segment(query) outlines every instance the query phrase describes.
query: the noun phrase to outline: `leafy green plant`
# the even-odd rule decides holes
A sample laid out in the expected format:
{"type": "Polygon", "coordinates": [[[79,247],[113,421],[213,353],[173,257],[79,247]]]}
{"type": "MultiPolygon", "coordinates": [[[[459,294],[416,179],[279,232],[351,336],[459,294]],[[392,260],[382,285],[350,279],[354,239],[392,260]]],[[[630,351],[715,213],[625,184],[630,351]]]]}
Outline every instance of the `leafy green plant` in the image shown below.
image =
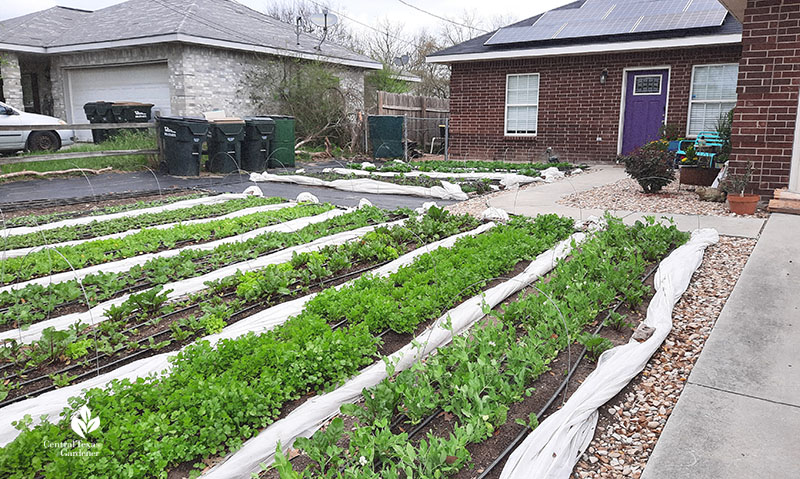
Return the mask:
{"type": "Polygon", "coordinates": [[[728,194],[735,194],[740,196],[744,196],[744,193],[751,181],[753,169],[753,163],[748,161],[742,174],[729,174],[721,183],[719,188],[728,194]]]}
{"type": "MultiPolygon", "coordinates": [[[[474,238],[464,237],[450,249],[439,249],[421,256],[415,262],[385,278],[366,277],[355,282],[356,287],[344,287],[338,296],[325,291],[308,302],[303,312],[272,331],[219,341],[215,346],[203,341],[185,347],[174,359],[168,374],[129,381],[114,381],[106,389],[91,389],[71,400],[64,419],[87,403],[104,424],[104,461],[69,462],[54,450],[39,447],[46,441],[65,441],[71,434],[66,420],[33,426],[29,421],[19,421],[20,435],[0,451],[0,470],[18,476],[66,468],[82,476],[108,477],[123,469],[136,477],[158,476],[171,466],[235,449],[275,419],[286,402],[339,383],[364,366],[373,362],[380,339],[374,335],[388,324],[398,331],[407,331],[423,321],[437,317],[461,299],[476,292],[478,285],[511,269],[519,260],[530,259],[572,231],[572,221],[549,215],[530,220],[517,219],[474,238]],[[404,308],[383,318],[371,314],[358,316],[360,297],[367,306],[386,311],[382,305],[393,299],[404,308]],[[347,326],[334,330],[329,326],[343,315],[350,320],[347,326]]],[[[422,462],[403,465],[404,470],[426,475],[443,464],[455,468],[458,463],[447,464],[447,456],[466,458],[462,439],[442,441],[428,437],[422,462]]],[[[480,434],[484,434],[496,413],[490,413],[491,400],[483,402],[480,434]]],[[[373,442],[394,436],[372,436],[373,442]]]]}
{"type": "Polygon", "coordinates": [[[596,361],[603,352],[614,347],[613,343],[608,339],[596,334],[584,333],[577,337],[578,342],[585,346],[590,358],[596,361]]]}

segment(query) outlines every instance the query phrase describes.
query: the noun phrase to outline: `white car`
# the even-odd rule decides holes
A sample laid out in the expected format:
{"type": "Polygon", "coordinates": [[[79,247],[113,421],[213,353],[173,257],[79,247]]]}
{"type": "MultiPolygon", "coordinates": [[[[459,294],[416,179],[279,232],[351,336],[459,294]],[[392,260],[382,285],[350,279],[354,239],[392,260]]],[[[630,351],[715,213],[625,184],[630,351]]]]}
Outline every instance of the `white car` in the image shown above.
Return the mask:
{"type": "MultiPolygon", "coordinates": [[[[40,131],[20,130],[18,131],[0,131],[0,152],[13,152],[22,150],[39,151],[54,151],[66,146],[73,144],[75,134],[73,130],[60,130],[40,131]]],[[[57,118],[44,115],[29,113],[21,111],[4,103],[0,102],[0,125],[4,126],[19,125],[65,125],[65,122],[57,118]]]]}

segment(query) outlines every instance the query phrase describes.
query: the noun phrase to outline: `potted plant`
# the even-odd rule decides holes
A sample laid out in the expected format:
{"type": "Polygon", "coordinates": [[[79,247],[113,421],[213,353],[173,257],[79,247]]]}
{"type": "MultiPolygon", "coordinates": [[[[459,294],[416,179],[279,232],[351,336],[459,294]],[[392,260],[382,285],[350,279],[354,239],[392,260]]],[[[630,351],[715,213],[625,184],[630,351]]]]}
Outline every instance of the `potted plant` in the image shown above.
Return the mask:
{"type": "Polygon", "coordinates": [[[700,157],[696,154],[694,146],[690,145],[685,148],[684,155],[679,156],[678,163],[680,170],[680,184],[700,186],[711,186],[718,175],[720,170],[709,165],[709,161],[704,157],[700,157]]]}
{"type": "Polygon", "coordinates": [[[744,194],[745,190],[750,182],[752,173],[752,163],[748,162],[744,173],[740,175],[728,175],[721,185],[721,189],[727,193],[728,206],[731,212],[741,215],[752,215],[755,213],[760,196],[753,194],[744,194]]]}

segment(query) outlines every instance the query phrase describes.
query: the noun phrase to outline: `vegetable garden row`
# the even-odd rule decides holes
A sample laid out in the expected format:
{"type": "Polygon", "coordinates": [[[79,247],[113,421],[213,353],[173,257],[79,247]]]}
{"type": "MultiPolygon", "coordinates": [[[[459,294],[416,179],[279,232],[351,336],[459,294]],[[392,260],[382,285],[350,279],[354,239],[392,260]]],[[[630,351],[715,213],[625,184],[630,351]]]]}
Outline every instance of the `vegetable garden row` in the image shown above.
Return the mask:
{"type": "MultiPolygon", "coordinates": [[[[420,214],[405,209],[388,212],[370,206],[344,211],[325,204],[296,204],[273,198],[240,198],[160,212],[130,215],[18,235],[15,247],[79,240],[77,244],[48,248],[0,261],[0,331],[3,336],[0,363],[0,477],[175,477],[203,472],[230,454],[216,474],[229,478],[223,468],[253,454],[242,444],[292,420],[294,410],[339,391],[345,383],[415,346],[430,330],[449,326],[448,315],[538,263],[557,245],[574,248],[568,257],[546,266],[549,275],[493,312],[475,303],[480,321],[452,339],[423,361],[394,370],[397,363],[387,361],[388,377],[364,390],[362,399],[341,406],[341,413],[315,435],[260,452],[256,462],[276,460],[263,474],[269,477],[447,477],[467,470],[481,445],[510,420],[509,408],[537,392],[537,381],[558,355],[579,342],[597,354],[609,344],[591,331],[607,316],[607,326],[629,328],[623,316],[607,313],[619,300],[637,308],[650,293],[643,282],[644,270],[688,237],[674,228],[651,223],[626,226],[611,217],[603,230],[573,239],[574,221],[553,215],[513,219],[507,224],[481,224],[470,216],[453,215],[435,206],[420,214]],[[101,426],[78,444],[74,420],[88,408],[101,426]],[[222,216],[251,208],[267,209],[234,217],[222,216]],[[111,231],[125,236],[102,240],[111,231]],[[292,448],[291,461],[283,452],[292,448]]],[[[526,422],[535,427],[535,415],[526,422]]]]}

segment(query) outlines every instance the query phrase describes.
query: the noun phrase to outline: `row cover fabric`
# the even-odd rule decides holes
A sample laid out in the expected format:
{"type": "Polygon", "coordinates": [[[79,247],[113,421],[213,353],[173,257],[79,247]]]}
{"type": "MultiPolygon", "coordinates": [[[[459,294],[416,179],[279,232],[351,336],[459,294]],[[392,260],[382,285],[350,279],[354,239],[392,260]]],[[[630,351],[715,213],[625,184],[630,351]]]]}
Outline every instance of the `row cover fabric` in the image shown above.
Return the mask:
{"type": "Polygon", "coordinates": [[[442,185],[430,188],[419,186],[401,185],[369,179],[336,180],[328,181],[312,177],[300,175],[279,175],[267,173],[254,173],[250,174],[250,181],[257,182],[276,182],[333,188],[338,190],[361,193],[386,194],[394,194],[462,201],[468,199],[468,195],[462,191],[460,186],[442,180],[442,185]]]}
{"type": "Polygon", "coordinates": [[[0,237],[19,235],[48,230],[68,226],[87,224],[95,221],[99,222],[122,218],[182,209],[193,207],[199,205],[211,205],[221,203],[235,199],[241,199],[246,198],[244,194],[225,193],[220,195],[210,196],[180,201],[166,205],[156,207],[139,209],[104,215],[90,216],[86,216],[68,219],[36,226],[17,227],[6,229],[0,229],[0,237]]]}
{"type": "Polygon", "coordinates": [[[433,172],[413,171],[405,173],[397,172],[373,172],[362,170],[343,168],[326,168],[322,171],[345,175],[369,176],[370,175],[386,177],[406,176],[411,177],[427,176],[431,178],[456,178],[468,180],[477,180],[482,179],[499,180],[501,184],[506,187],[544,181],[544,179],[539,177],[534,177],[513,173],[491,172],[455,172],[451,173],[441,172],[433,172]]]}
{"type": "Polygon", "coordinates": [[[220,220],[230,219],[257,213],[270,211],[274,211],[289,207],[297,206],[297,203],[280,203],[278,204],[261,206],[248,208],[236,211],[220,216],[196,219],[151,226],[146,228],[139,228],[102,236],[32,247],[11,250],[0,252],[0,260],[22,256],[35,252],[50,248],[56,248],[81,244],[92,241],[100,241],[110,239],[119,239],[139,232],[144,229],[155,230],[169,229],[178,225],[199,224],[220,220]]]}
{"type": "Polygon", "coordinates": [[[136,265],[140,265],[156,258],[163,258],[175,256],[186,250],[193,250],[210,251],[223,244],[242,242],[269,232],[293,232],[311,224],[318,223],[346,213],[347,211],[339,209],[335,209],[315,216],[299,218],[285,222],[260,228],[238,235],[200,244],[186,246],[181,248],[140,255],[112,262],[100,264],[72,271],[67,271],[5,286],[0,288],[0,292],[20,289],[30,284],[39,284],[43,285],[81,279],[90,274],[101,272],[109,273],[126,271],[136,265]]]}
{"type": "MultiPolygon", "coordinates": [[[[104,387],[114,379],[133,379],[159,373],[167,372],[170,367],[169,358],[175,356],[178,352],[171,352],[136,361],[109,372],[76,384],[45,393],[41,395],[12,404],[0,409],[0,448],[14,440],[19,432],[11,423],[20,419],[27,414],[33,418],[35,423],[39,423],[42,415],[54,421],[66,405],[68,398],[78,395],[84,389],[104,387]]],[[[267,309],[243,319],[227,327],[220,333],[201,338],[215,344],[222,339],[232,339],[251,332],[258,334],[274,328],[302,311],[306,303],[317,295],[311,294],[267,309]]],[[[487,223],[471,231],[452,236],[418,248],[371,272],[375,275],[387,275],[412,262],[419,256],[439,248],[449,248],[460,238],[480,234],[494,227],[494,223],[487,223]]],[[[362,235],[386,224],[365,227],[360,229],[362,235]]],[[[354,238],[340,238],[340,245],[354,238]]],[[[343,287],[355,280],[351,281],[337,287],[343,287]]]]}
{"type": "Polygon", "coordinates": [[[586,379],[569,399],[566,404],[540,424],[510,456],[500,476],[501,479],[518,479],[534,477],[545,479],[568,479],[579,457],[585,450],[593,438],[598,418],[598,408],[616,395],[641,371],[672,329],[672,314],[674,306],[688,286],[692,276],[702,262],[704,250],[719,240],[718,233],[712,229],[700,229],[693,232],[691,240],[674,251],[661,262],[655,276],[655,293],[649,305],[644,325],[655,328],[654,334],[649,339],[640,343],[632,338],[627,344],[610,349],[600,356],[596,368],[586,379]]]}
{"type": "MultiPolygon", "coordinates": [[[[164,285],[162,290],[167,291],[167,299],[172,301],[187,295],[206,289],[206,282],[215,281],[234,274],[238,271],[250,271],[263,268],[269,265],[288,262],[294,254],[318,250],[329,245],[335,245],[359,238],[373,227],[366,227],[350,231],[346,231],[314,240],[309,243],[292,247],[267,255],[222,267],[204,275],[189,278],[164,285]]],[[[39,339],[46,328],[54,328],[58,330],[66,329],[73,324],[80,323],[95,325],[108,319],[104,313],[114,306],[118,306],[130,298],[131,293],[99,304],[87,311],[72,313],[53,318],[33,324],[24,329],[18,328],[0,333],[0,341],[7,339],[15,339],[22,344],[28,344],[39,339]]],[[[402,223],[406,220],[399,220],[383,225],[390,227],[402,223]]]]}
{"type": "Polygon", "coordinates": [[[571,237],[538,256],[522,273],[469,299],[446,313],[404,347],[388,357],[387,361],[379,361],[368,367],[334,391],[311,398],[286,416],[266,428],[258,435],[248,440],[240,450],[228,456],[225,461],[215,466],[203,475],[206,479],[219,479],[237,477],[247,477],[261,469],[259,464],[272,464],[278,445],[285,451],[290,448],[298,437],[309,437],[338,413],[341,405],[359,400],[363,390],[377,384],[388,376],[387,362],[393,364],[395,372],[403,371],[451,341],[454,334],[461,334],[469,329],[475,322],[484,317],[484,305],[493,308],[553,269],[559,259],[565,258],[572,249],[573,241],[577,244],[584,240],[585,233],[575,233],[571,237]],[[447,328],[448,322],[452,329],[447,328]]]}

